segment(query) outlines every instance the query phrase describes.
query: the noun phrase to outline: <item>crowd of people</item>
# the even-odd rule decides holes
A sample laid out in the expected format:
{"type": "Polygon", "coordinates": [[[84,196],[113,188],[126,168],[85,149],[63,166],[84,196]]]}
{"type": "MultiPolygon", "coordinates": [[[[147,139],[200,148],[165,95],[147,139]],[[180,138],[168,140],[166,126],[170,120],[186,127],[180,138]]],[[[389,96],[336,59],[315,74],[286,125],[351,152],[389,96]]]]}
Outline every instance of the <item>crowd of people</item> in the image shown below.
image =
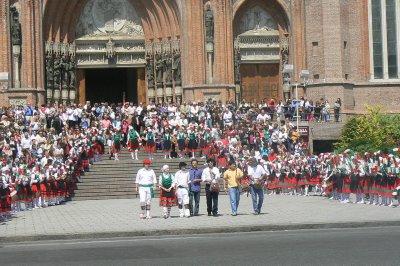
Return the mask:
{"type": "Polygon", "coordinates": [[[256,215],[261,214],[265,192],[272,194],[297,195],[307,196],[314,195],[325,196],[342,203],[372,204],[382,206],[395,206],[399,205],[398,194],[400,190],[400,158],[397,147],[390,153],[381,152],[358,154],[347,150],[341,154],[330,153],[315,155],[280,153],[272,152],[263,156],[259,153],[246,158],[235,160],[231,157],[227,167],[217,167],[216,161],[212,158],[208,158],[206,167],[199,166],[197,159],[192,159],[190,168],[183,160],[179,165],[179,169],[174,175],[167,164],[162,167],[162,173],[158,180],[154,171],[151,167],[151,160],[147,159],[143,161],[144,168],[140,169],[136,177],[137,191],[139,192],[141,209],[140,218],[151,218],[150,212],[152,196],[157,188],[160,192],[160,204],[163,208],[163,218],[170,218],[172,207],[178,206],[180,217],[198,216],[202,183],[205,191],[208,216],[218,216],[218,198],[221,190],[227,191],[230,199],[232,216],[237,216],[241,193],[251,194],[253,208],[251,212],[256,215]]]}
{"type": "MultiPolygon", "coordinates": [[[[161,149],[165,158],[194,158],[198,156],[211,160],[214,170],[207,174],[207,170],[197,173],[196,184],[179,185],[179,177],[187,174],[179,174],[161,184],[167,190],[170,197],[161,197],[168,212],[168,206],[176,203],[171,194],[173,183],[179,195],[186,195],[183,189],[188,188],[187,194],[197,202],[194,206],[198,205],[199,194],[192,194],[199,189],[201,183],[205,183],[209,214],[218,214],[218,201],[217,188],[212,184],[221,177],[222,170],[229,175],[230,162],[235,162],[244,175],[239,186],[235,187],[235,182],[227,182],[232,195],[238,195],[237,189],[242,188],[249,191],[258,201],[255,213],[261,212],[264,188],[277,193],[308,193],[310,186],[315,186],[317,190],[329,193],[329,186],[323,187],[326,173],[332,173],[326,183],[332,178],[332,196],[345,202],[348,174],[339,175],[333,171],[328,171],[326,167],[337,168],[329,162],[338,157],[332,154],[315,157],[309,154],[306,141],[301,137],[292,123],[293,111],[298,107],[302,109],[301,114],[310,112],[314,115],[307,120],[312,120],[315,115],[315,106],[309,101],[302,99],[300,101],[284,103],[271,100],[261,104],[254,104],[243,102],[239,104],[212,101],[177,104],[156,104],[152,103],[148,105],[127,103],[117,105],[104,103],[77,105],[48,104],[40,107],[24,106],[0,109],[0,149],[1,167],[0,190],[0,215],[4,216],[20,211],[60,204],[72,196],[75,188],[91,165],[102,158],[105,153],[109,159],[119,160],[119,154],[122,148],[129,149],[133,160],[138,160],[138,152],[144,152],[151,162],[156,151],[161,149]],[[267,180],[259,187],[250,177],[249,160],[254,160],[257,166],[253,171],[255,175],[267,180]]],[[[138,189],[147,192],[141,194],[141,203],[147,210],[148,191],[153,190],[153,182],[141,183],[137,177],[138,189]]],[[[387,196],[382,197],[381,188],[376,201],[385,205],[390,203],[387,196]]],[[[187,197],[176,197],[176,202],[184,208],[187,204],[187,197]]],[[[196,209],[186,208],[182,215],[187,215],[186,209],[190,209],[193,216],[197,213],[196,209]]],[[[363,190],[370,200],[374,192],[363,190]]],[[[341,110],[339,98],[334,110],[341,110]]],[[[181,171],[185,172],[183,164],[181,171]]]]}

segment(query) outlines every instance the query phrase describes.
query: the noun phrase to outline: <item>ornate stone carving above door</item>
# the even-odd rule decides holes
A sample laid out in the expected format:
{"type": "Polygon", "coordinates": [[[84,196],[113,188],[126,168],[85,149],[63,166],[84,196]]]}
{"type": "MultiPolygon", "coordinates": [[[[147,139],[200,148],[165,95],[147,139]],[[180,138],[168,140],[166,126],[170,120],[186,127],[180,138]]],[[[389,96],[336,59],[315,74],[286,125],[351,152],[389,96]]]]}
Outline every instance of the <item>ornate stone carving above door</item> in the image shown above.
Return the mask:
{"type": "Polygon", "coordinates": [[[126,0],[90,0],[86,5],[81,15],[76,28],[76,34],[77,38],[92,36],[117,35],[122,35],[142,37],[144,36],[144,34],[140,19],[134,7],[126,0]]]}
{"type": "Polygon", "coordinates": [[[267,13],[264,9],[259,6],[254,6],[246,11],[241,18],[240,29],[240,33],[244,33],[250,31],[267,31],[278,30],[278,26],[276,22],[269,13],[267,13]]]}

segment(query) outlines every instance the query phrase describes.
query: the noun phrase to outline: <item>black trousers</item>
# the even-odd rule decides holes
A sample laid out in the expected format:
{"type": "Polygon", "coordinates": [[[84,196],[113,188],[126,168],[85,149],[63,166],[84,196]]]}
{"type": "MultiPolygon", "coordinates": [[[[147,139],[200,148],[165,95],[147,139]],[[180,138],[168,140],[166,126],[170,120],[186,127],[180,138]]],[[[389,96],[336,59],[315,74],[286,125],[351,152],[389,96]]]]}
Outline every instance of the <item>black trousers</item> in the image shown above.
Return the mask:
{"type": "Polygon", "coordinates": [[[205,188],[206,193],[207,207],[207,213],[210,214],[217,215],[218,213],[218,198],[219,192],[213,192],[210,190],[210,186],[208,183],[205,188]]]}
{"type": "Polygon", "coordinates": [[[189,202],[189,206],[190,212],[192,216],[194,215],[198,215],[199,213],[200,194],[200,191],[196,192],[190,191],[189,196],[190,197],[189,202]]]}

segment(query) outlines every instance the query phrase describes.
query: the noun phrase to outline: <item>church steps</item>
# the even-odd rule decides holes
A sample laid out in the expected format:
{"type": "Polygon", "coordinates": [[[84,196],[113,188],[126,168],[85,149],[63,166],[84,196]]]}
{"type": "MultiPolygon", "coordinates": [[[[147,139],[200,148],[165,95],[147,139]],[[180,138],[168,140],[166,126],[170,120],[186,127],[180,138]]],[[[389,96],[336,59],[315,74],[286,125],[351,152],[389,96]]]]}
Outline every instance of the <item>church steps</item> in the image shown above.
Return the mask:
{"type": "MultiPolygon", "coordinates": [[[[147,157],[143,154],[139,154],[139,160],[132,160],[130,153],[124,149],[119,156],[120,161],[109,160],[108,156],[104,155],[102,161],[96,163],[90,166],[90,171],[85,173],[82,177],[82,182],[77,184],[78,189],[75,192],[73,199],[75,201],[88,200],[136,198],[138,194],[135,190],[135,180],[138,170],[143,167],[143,160],[147,157]]],[[[155,170],[157,178],[161,175],[161,169],[163,165],[168,164],[172,173],[175,173],[178,169],[179,162],[184,161],[189,165],[190,163],[190,158],[180,159],[164,159],[163,153],[159,152],[154,155],[153,162],[151,168],[155,170]]],[[[205,160],[199,158],[199,165],[204,165],[205,160]]],[[[155,192],[156,197],[158,197],[158,189],[155,192]]]]}

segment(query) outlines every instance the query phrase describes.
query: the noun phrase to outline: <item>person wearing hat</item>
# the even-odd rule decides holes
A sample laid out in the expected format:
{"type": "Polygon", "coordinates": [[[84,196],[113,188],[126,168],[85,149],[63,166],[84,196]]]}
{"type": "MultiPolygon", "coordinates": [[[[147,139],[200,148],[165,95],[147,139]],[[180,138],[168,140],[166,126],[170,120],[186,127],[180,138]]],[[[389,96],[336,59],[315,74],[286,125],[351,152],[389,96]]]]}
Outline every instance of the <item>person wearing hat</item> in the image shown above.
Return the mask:
{"type": "Polygon", "coordinates": [[[174,180],[174,176],[169,172],[169,166],[165,164],[162,168],[162,173],[159,179],[160,197],[160,206],[163,207],[163,217],[166,219],[170,217],[171,209],[171,207],[176,206],[177,202],[175,192],[174,183],[173,185],[174,180]]]}
{"type": "Polygon", "coordinates": [[[186,167],[188,165],[184,162],[180,162],[179,165],[179,170],[176,172],[175,177],[174,184],[176,189],[176,193],[178,200],[178,206],[181,219],[183,217],[190,217],[189,200],[189,185],[190,179],[189,172],[186,167]]]}
{"type": "Polygon", "coordinates": [[[209,216],[213,215],[214,217],[218,216],[218,205],[219,185],[220,173],[219,169],[215,166],[216,164],[215,160],[211,158],[207,160],[207,167],[203,170],[202,175],[202,181],[206,184],[205,188],[207,204],[207,210],[208,216],[209,216]]]}
{"type": "Polygon", "coordinates": [[[243,172],[238,168],[235,161],[230,161],[229,164],[229,168],[224,172],[223,176],[224,182],[224,187],[226,191],[228,188],[231,205],[232,215],[235,216],[237,215],[237,210],[239,205],[240,197],[240,193],[239,188],[240,180],[243,176],[243,172]]]}
{"type": "Polygon", "coordinates": [[[157,183],[156,175],[153,169],[150,169],[151,161],[150,159],[145,159],[143,162],[144,167],[139,170],[136,176],[135,185],[136,183],[136,191],[139,192],[140,205],[141,209],[140,216],[141,219],[145,218],[149,219],[151,218],[150,213],[151,201],[154,192],[154,188],[157,183]],[[145,213],[146,210],[146,215],[145,213]]]}

